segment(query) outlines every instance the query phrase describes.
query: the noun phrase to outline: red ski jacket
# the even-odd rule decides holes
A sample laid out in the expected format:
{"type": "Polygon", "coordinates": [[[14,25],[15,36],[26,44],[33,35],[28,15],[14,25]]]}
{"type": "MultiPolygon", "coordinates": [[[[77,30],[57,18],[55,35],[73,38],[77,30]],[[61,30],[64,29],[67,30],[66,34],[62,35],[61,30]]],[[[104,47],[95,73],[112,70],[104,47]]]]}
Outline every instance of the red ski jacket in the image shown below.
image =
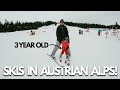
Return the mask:
{"type": "Polygon", "coordinates": [[[61,42],[62,46],[62,50],[67,50],[67,49],[69,46],[69,42],[67,42],[64,40],[61,42]]]}

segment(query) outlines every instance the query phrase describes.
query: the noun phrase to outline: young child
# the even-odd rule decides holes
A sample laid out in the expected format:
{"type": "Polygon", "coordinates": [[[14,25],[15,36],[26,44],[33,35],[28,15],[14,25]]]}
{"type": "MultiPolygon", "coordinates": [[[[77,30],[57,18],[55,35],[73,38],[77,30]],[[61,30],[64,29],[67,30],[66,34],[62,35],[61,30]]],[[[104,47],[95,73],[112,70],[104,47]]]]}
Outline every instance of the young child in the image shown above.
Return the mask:
{"type": "MultiPolygon", "coordinates": [[[[66,57],[66,59],[69,59],[68,55],[68,51],[69,47],[68,37],[67,37],[61,42],[62,46],[62,53],[61,51],[60,58],[61,58],[65,51],[66,57]]],[[[62,62],[62,60],[59,61],[62,62]]],[[[67,63],[67,61],[64,62],[67,63]]]]}

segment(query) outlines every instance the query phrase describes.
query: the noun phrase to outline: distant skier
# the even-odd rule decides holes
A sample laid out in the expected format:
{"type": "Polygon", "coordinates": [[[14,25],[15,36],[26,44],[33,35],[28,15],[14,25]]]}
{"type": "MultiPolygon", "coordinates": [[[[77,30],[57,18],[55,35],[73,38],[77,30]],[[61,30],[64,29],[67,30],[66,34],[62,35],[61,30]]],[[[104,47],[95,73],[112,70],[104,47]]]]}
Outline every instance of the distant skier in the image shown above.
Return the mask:
{"type": "MultiPolygon", "coordinates": [[[[57,39],[56,44],[57,46],[55,46],[51,54],[52,57],[55,58],[55,54],[58,49],[58,46],[62,45],[61,44],[62,40],[66,37],[68,37],[68,41],[70,44],[70,41],[67,27],[64,25],[64,20],[62,18],[60,21],[60,25],[57,27],[56,34],[57,39]]],[[[71,55],[70,48],[68,50],[68,57],[69,59],[71,55]]]]}
{"type": "Polygon", "coordinates": [[[101,30],[98,30],[98,36],[101,36],[101,30]]]}
{"type": "Polygon", "coordinates": [[[79,30],[79,35],[82,34],[83,36],[83,31],[81,30],[79,30]]]}
{"type": "MultiPolygon", "coordinates": [[[[69,60],[68,55],[69,44],[68,39],[69,41],[68,37],[64,37],[66,38],[61,41],[62,46],[62,50],[60,55],[60,59],[64,53],[65,51],[66,57],[67,60],[68,58],[69,60]]],[[[65,63],[67,63],[67,61],[65,59],[65,63]]],[[[62,62],[61,58],[60,61],[61,62],[62,62]]]]}
{"type": "Polygon", "coordinates": [[[89,32],[89,28],[87,28],[86,32],[89,32]]]}
{"type": "Polygon", "coordinates": [[[107,40],[108,36],[109,33],[107,29],[105,33],[106,34],[106,38],[107,40]]]}
{"type": "Polygon", "coordinates": [[[35,35],[35,31],[32,31],[31,29],[31,34],[29,35],[35,35]]]}

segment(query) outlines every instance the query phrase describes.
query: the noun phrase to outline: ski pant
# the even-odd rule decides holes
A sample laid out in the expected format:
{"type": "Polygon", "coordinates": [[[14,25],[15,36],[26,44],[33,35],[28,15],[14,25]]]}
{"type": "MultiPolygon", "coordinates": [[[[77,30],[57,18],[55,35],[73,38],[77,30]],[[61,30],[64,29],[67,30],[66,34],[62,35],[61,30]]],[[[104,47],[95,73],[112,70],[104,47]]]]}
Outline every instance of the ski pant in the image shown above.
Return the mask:
{"type": "MultiPolygon", "coordinates": [[[[55,46],[52,52],[53,55],[55,55],[55,54],[59,47],[57,47],[61,45],[62,44],[58,41],[56,41],[56,45],[58,46],[55,46]]],[[[70,47],[69,47],[68,51],[68,55],[71,56],[70,47]]]]}
{"type": "Polygon", "coordinates": [[[64,51],[67,57],[68,54],[68,50],[66,50],[62,49],[61,55],[64,54],[64,51]]]}

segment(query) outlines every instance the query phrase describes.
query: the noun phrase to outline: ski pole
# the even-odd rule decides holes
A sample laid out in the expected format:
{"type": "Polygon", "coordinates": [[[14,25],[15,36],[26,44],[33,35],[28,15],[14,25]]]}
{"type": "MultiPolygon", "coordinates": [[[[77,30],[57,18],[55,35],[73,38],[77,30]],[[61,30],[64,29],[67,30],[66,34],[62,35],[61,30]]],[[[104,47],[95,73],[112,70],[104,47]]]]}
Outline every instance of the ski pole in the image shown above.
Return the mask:
{"type": "Polygon", "coordinates": [[[57,46],[60,50],[61,48],[61,47],[57,45],[53,44],[51,44],[48,46],[54,45],[52,46],[57,46]]]}

